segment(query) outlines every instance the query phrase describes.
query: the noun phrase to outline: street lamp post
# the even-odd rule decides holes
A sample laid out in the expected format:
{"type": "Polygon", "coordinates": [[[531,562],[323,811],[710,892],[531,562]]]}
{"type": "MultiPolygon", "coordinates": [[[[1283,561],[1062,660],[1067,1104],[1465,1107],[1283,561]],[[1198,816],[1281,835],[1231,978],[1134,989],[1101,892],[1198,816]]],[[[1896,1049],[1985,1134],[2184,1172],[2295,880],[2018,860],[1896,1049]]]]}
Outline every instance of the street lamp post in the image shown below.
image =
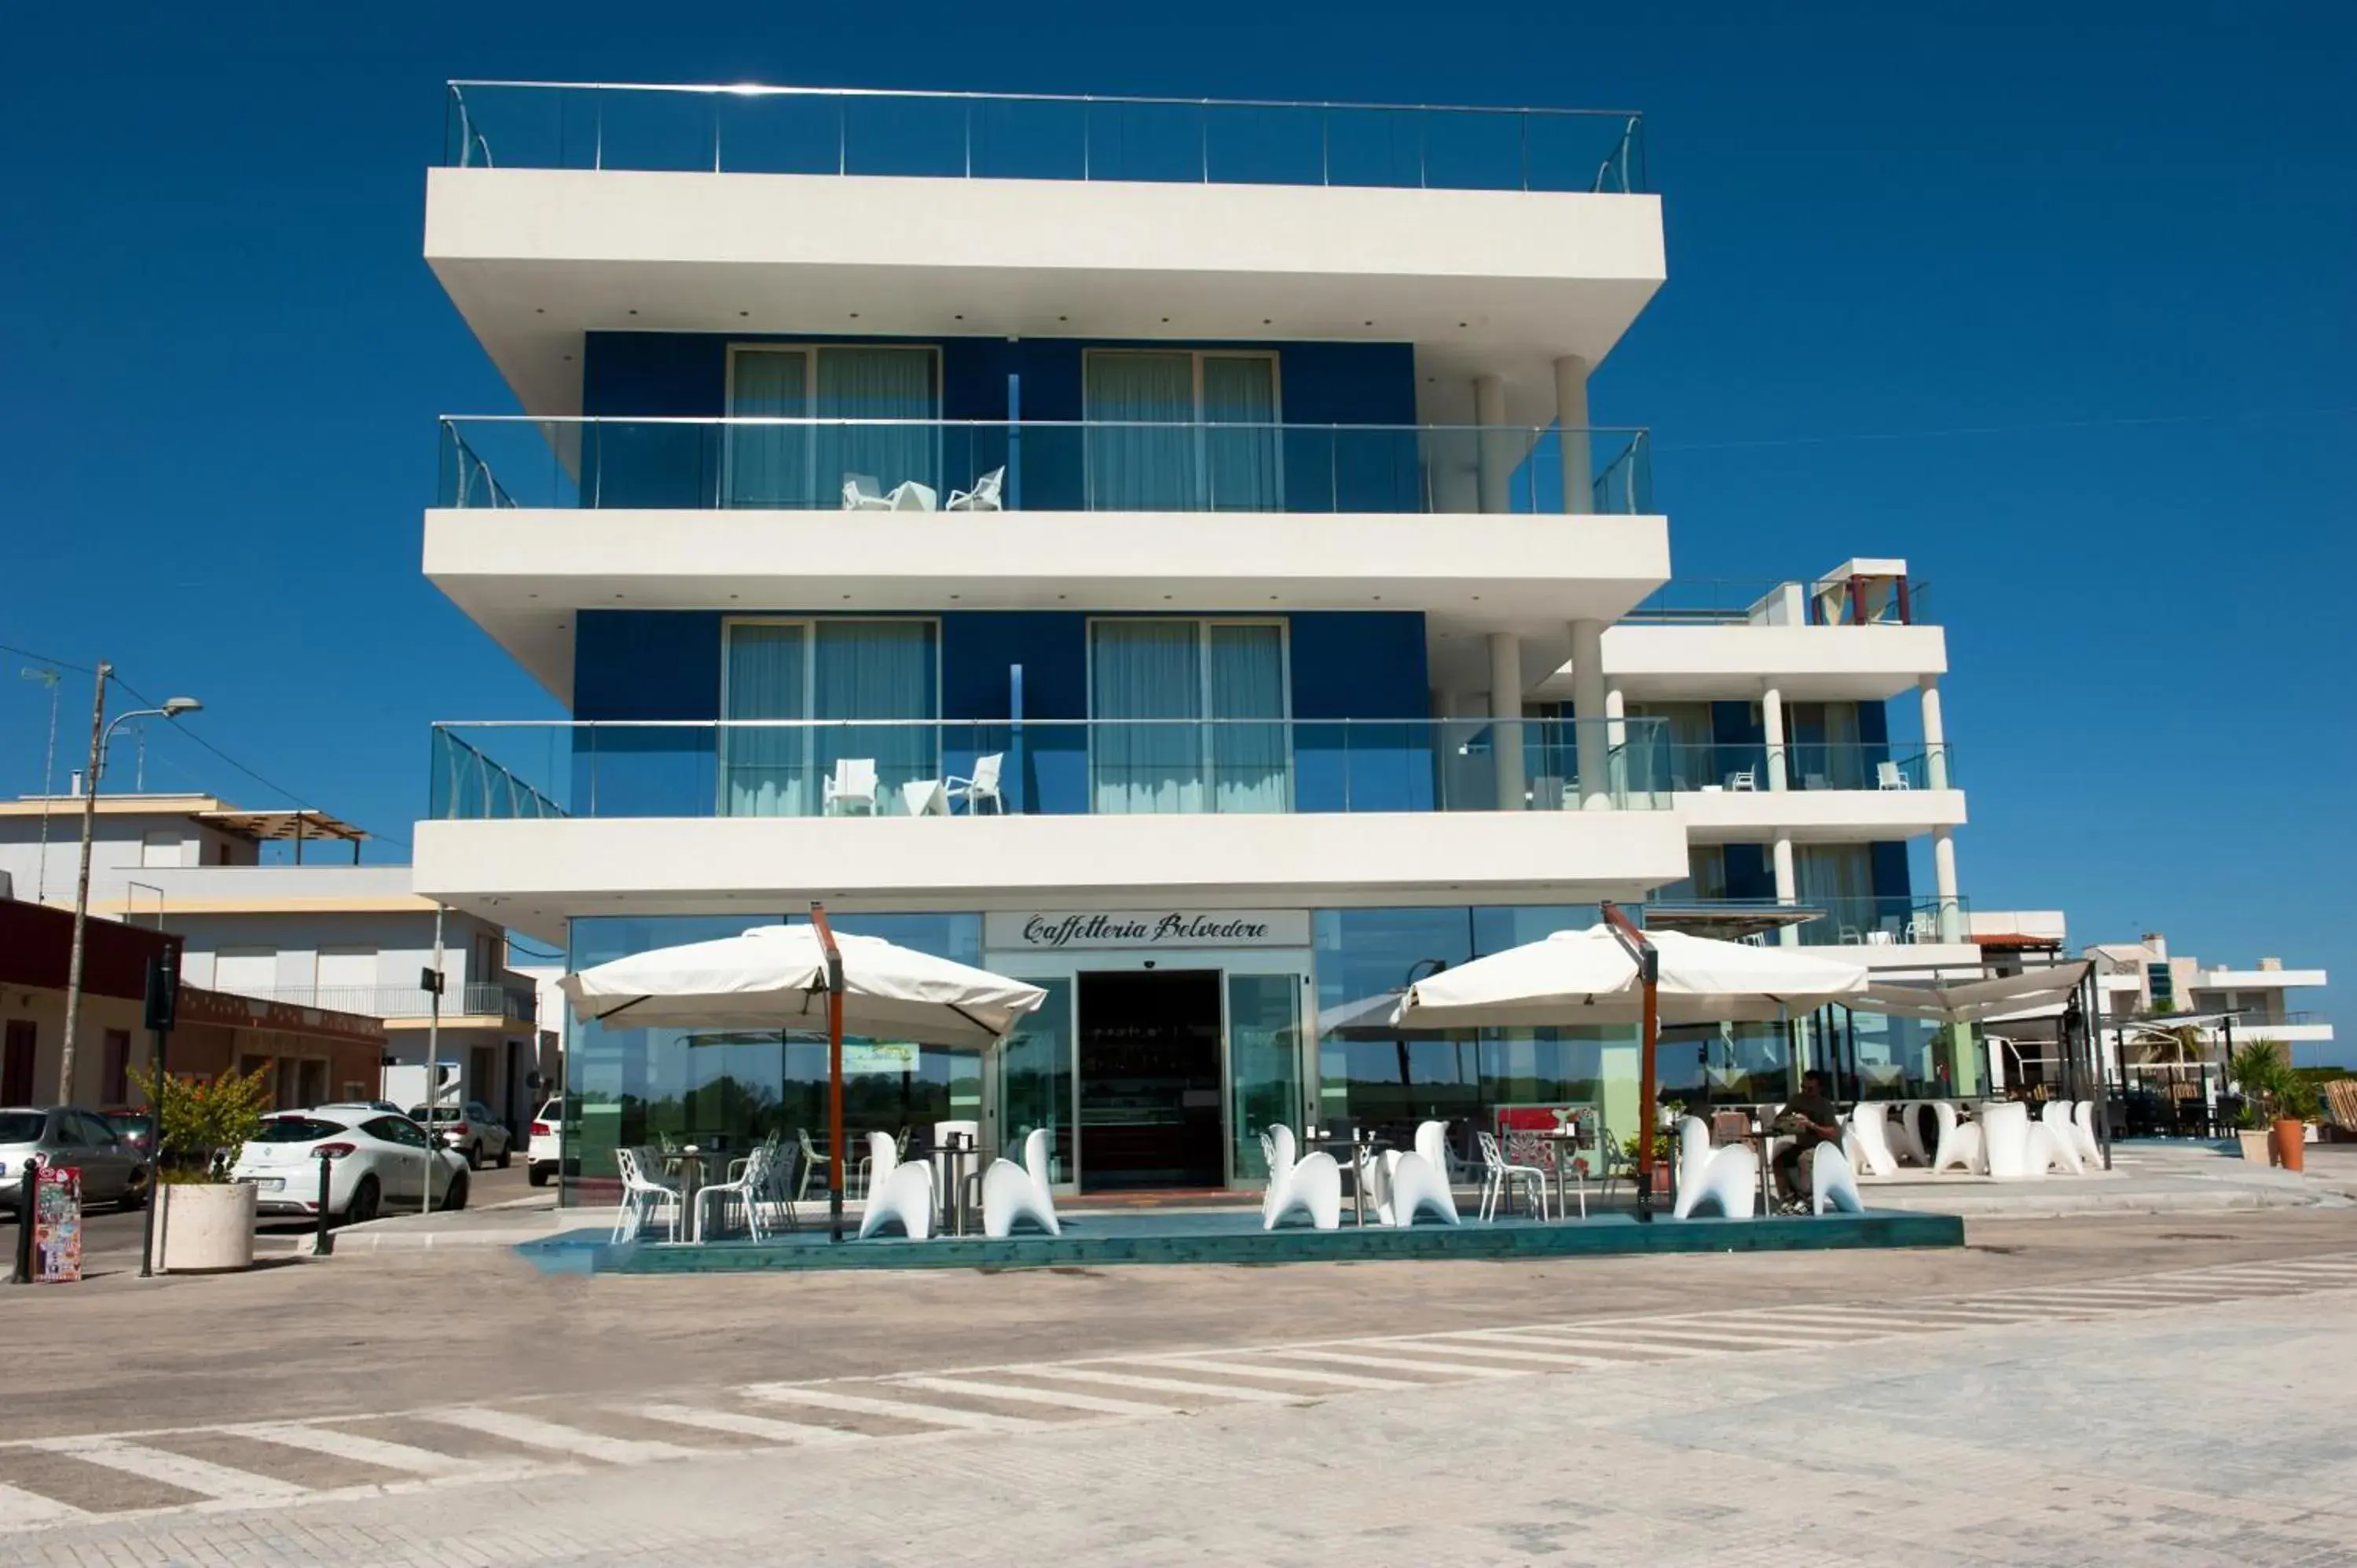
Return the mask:
{"type": "Polygon", "coordinates": [[[173,721],[184,714],[201,710],[201,702],[186,696],[170,697],[159,707],[124,713],[109,724],[104,719],[106,686],[113,674],[113,666],[102,660],[97,666],[91,723],[91,740],[83,786],[79,865],[69,965],[68,992],[60,1055],[59,1104],[73,1103],[79,1011],[83,983],[86,927],[95,809],[100,779],[104,768],[107,746],[116,727],[132,719],[155,716],[173,721]]]}

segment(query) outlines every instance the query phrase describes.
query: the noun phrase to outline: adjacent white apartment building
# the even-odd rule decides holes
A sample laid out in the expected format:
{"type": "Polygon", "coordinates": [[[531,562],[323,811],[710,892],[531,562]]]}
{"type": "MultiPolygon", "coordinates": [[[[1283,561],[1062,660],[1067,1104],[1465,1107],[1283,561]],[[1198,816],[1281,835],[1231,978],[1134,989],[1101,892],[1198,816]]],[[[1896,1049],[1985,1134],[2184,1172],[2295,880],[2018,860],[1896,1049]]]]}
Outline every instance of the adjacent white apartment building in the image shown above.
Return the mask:
{"type": "Polygon", "coordinates": [[[2291,992],[2322,990],[2330,982],[2325,969],[2287,967],[2279,957],[2264,957],[2253,967],[2208,966],[2195,957],[2172,954],[2164,933],[2145,933],[2137,942],[2091,946],[2085,955],[2093,961],[2108,1025],[2122,1026],[2134,1019],[2189,1014],[2207,1046],[2222,1047],[2229,1031],[2237,1045],[2263,1037],[2286,1044],[2296,1065],[2334,1065],[2339,1062],[2332,1023],[2315,1011],[2292,1004],[2291,992]]]}
{"type": "MultiPolygon", "coordinates": [[[[93,822],[90,912],[93,915],[182,935],[185,983],[241,996],[383,1019],[386,1065],[426,1061],[432,1008],[420,974],[435,965],[436,906],[413,890],[409,866],[359,863],[363,831],[319,811],[247,811],[205,794],[100,795],[93,822]],[[265,865],[264,845],[284,845],[283,857],[265,865]]],[[[498,923],[459,910],[440,921],[445,983],[436,1058],[460,1068],[464,1091],[520,1126],[534,1108],[538,1075],[556,1073],[554,1041],[542,1041],[533,981],[508,968],[506,932],[498,923]]],[[[70,907],[81,850],[79,798],[31,797],[0,802],[0,866],[19,898],[70,907]]]]}
{"type": "MultiPolygon", "coordinates": [[[[979,1115],[989,1144],[1049,1127],[1061,1181],[1085,1190],[1252,1184],[1269,1121],[1481,1120],[1509,1103],[1591,1101],[1624,1131],[1634,1118],[1636,1041],[1610,1029],[1407,1038],[1386,1032],[1384,999],[1420,974],[1631,905],[1655,923],[1843,947],[1894,970],[1975,966],[1953,839],[1967,814],[1939,706],[1947,648],[1906,561],[1867,556],[1751,585],[1673,579],[1670,522],[1652,503],[1647,433],[1593,421],[1588,381],[1667,276],[1661,199],[1645,182],[1641,118],[1624,113],[1206,103],[771,89],[457,83],[425,203],[425,255],[523,413],[443,422],[440,492],[423,521],[426,575],[572,712],[566,723],[449,722],[435,731],[431,817],[415,832],[418,893],[565,947],[576,965],[829,908],[839,923],[1037,981],[1050,1001],[991,1061],[928,1050],[856,1053],[855,1127],[979,1115]]],[[[587,1176],[610,1175],[612,1148],[670,1130],[720,1140],[821,1125],[822,1052],[801,1038],[577,1028],[567,1053],[574,1144],[587,1176]]],[[[1889,1034],[1892,1079],[1969,1090],[1971,1055],[1943,1036],[1889,1034]]],[[[1672,1054],[1671,1073],[1786,1072],[1780,1041],[1672,1054]]]]}

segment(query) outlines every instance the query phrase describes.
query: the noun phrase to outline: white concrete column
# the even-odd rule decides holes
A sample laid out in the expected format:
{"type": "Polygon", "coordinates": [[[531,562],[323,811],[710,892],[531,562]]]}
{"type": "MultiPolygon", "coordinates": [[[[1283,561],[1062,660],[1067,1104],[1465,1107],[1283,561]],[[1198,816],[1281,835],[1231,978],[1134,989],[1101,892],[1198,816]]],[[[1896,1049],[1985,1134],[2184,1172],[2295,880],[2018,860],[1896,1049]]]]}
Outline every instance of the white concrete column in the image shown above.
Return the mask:
{"type": "MultiPolygon", "coordinates": [[[[1776,900],[1781,905],[1797,904],[1797,889],[1792,841],[1787,833],[1779,835],[1772,843],[1771,860],[1776,900]]],[[[1789,924],[1780,929],[1778,939],[1781,945],[1798,946],[1800,940],[1798,926],[1789,924]]]]}
{"type": "Polygon", "coordinates": [[[1933,830],[1933,865],[1940,937],[1943,942],[1958,942],[1964,940],[1964,921],[1959,895],[1952,828],[1940,827],[1933,830]]]}
{"type": "Polygon", "coordinates": [[[1578,356],[1562,356],[1554,360],[1557,429],[1560,446],[1565,513],[1587,514],[1595,510],[1587,383],[1590,369],[1588,362],[1578,356]]]}
{"type": "Polygon", "coordinates": [[[1609,716],[1607,697],[1608,683],[1600,652],[1604,623],[1596,619],[1570,622],[1573,675],[1576,754],[1580,803],[1583,810],[1611,809],[1609,716]]]}
{"type": "Polygon", "coordinates": [[[1763,685],[1761,703],[1766,758],[1766,789],[1775,791],[1786,790],[1788,785],[1784,718],[1780,689],[1772,683],[1763,685]]]}
{"type": "Polygon", "coordinates": [[[1511,480],[1515,460],[1512,435],[1506,429],[1506,402],[1501,376],[1488,373],[1474,379],[1475,424],[1478,427],[1475,437],[1480,510],[1485,513],[1503,513],[1511,510],[1511,480]]]}
{"type": "Polygon", "coordinates": [[[1607,671],[1605,690],[1605,712],[1609,724],[1609,744],[1616,749],[1626,745],[1625,704],[1620,682],[1607,671]]]}
{"type": "Polygon", "coordinates": [[[1919,678],[1921,709],[1921,728],[1926,757],[1926,783],[1930,789],[1948,789],[1948,760],[1945,749],[1943,719],[1936,676],[1927,674],[1919,678]]]}
{"type": "Polygon", "coordinates": [[[1498,810],[1516,811],[1524,810],[1525,774],[1523,752],[1523,691],[1519,636],[1512,632],[1491,632],[1488,640],[1491,668],[1491,715],[1498,810]]]}

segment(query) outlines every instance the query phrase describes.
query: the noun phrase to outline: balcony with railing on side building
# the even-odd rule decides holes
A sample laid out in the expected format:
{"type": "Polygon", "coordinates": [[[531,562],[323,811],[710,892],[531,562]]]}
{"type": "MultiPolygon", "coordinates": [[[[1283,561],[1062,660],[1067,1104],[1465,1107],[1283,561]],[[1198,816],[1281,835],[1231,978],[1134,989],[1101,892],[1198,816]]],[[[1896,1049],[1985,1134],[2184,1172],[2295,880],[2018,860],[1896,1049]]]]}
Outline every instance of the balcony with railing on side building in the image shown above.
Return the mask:
{"type": "Polygon", "coordinates": [[[586,84],[457,80],[447,86],[445,166],[455,168],[514,168],[1525,191],[1627,195],[1647,191],[1642,116],[1629,111],[838,89],[763,85],[586,84]]]}
{"type": "MultiPolygon", "coordinates": [[[[231,993],[259,1000],[392,1020],[428,1019],[434,1013],[434,997],[419,986],[326,985],[320,986],[237,988],[231,993]]],[[[497,1017],[512,1023],[532,1024],[537,1017],[537,999],[533,988],[490,982],[470,982],[450,988],[441,999],[440,1013],[445,1022],[461,1018],[497,1017]]]]}
{"type": "Polygon", "coordinates": [[[1956,789],[1957,785],[1952,746],[1886,742],[1788,743],[1772,748],[1764,742],[1690,742],[1672,740],[1659,731],[1627,750],[1631,789],[1655,792],[1861,790],[1874,792],[1956,789]],[[1780,784],[1771,770],[1780,759],[1785,775],[1780,784]]]}
{"type": "Polygon", "coordinates": [[[447,510],[906,511],[1249,511],[1305,514],[1463,513],[1652,515],[1650,439],[1643,428],[1562,429],[1552,425],[1315,424],[1193,421],[982,421],[771,418],[563,418],[446,416],[442,421],[436,505],[447,510]]]}
{"type": "Polygon", "coordinates": [[[1645,922],[1650,926],[1753,941],[1777,942],[1779,929],[1791,929],[1799,946],[1882,947],[1928,945],[1964,940],[1970,903],[1961,897],[1944,900],[1932,894],[1798,896],[1789,903],[1770,897],[1743,898],[1692,897],[1691,885],[1674,885],[1652,894],[1643,906],[1645,922]]]}
{"type": "Polygon", "coordinates": [[[720,721],[443,724],[435,726],[429,816],[447,821],[608,818],[992,816],[1402,813],[1507,811],[1667,810],[1669,797],[1628,784],[1649,774],[1625,757],[1652,745],[1656,725],[1645,720],[1621,722],[1617,744],[1607,744],[1605,725],[1545,719],[1244,719],[720,721]],[[1581,768],[1581,729],[1590,730],[1591,767],[1581,768]]]}
{"type": "Polygon", "coordinates": [[[1920,578],[1837,573],[1817,580],[1679,578],[1665,585],[1624,618],[1628,624],[1681,626],[1926,626],[1937,624],[1932,613],[1929,583],[1920,578]]]}

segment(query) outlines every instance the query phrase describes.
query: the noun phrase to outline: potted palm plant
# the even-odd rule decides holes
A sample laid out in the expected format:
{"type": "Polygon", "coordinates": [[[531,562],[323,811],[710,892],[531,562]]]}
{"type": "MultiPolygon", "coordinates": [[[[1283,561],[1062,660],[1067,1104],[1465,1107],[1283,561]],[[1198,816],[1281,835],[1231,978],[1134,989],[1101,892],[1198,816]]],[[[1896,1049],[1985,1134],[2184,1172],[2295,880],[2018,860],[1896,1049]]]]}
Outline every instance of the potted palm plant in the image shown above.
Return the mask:
{"type": "Polygon", "coordinates": [[[167,1272],[217,1272],[247,1269],[253,1263],[256,1191],[251,1185],[229,1181],[227,1172],[242,1146],[259,1131],[267,1097],[264,1070],[242,1075],[230,1070],[209,1081],[132,1074],[135,1083],[156,1111],[158,1158],[155,1266],[167,1272]]]}
{"type": "MultiPolygon", "coordinates": [[[[2315,1112],[2317,1096],[2312,1087],[2293,1069],[2287,1049],[2276,1040],[2255,1039],[2235,1050],[2229,1063],[2230,1075],[2246,1098],[2252,1130],[2264,1135],[2275,1162],[2292,1171],[2303,1170],[2306,1120],[2315,1112]]],[[[2255,1157],[2245,1133],[2244,1157],[2255,1157]]]]}

